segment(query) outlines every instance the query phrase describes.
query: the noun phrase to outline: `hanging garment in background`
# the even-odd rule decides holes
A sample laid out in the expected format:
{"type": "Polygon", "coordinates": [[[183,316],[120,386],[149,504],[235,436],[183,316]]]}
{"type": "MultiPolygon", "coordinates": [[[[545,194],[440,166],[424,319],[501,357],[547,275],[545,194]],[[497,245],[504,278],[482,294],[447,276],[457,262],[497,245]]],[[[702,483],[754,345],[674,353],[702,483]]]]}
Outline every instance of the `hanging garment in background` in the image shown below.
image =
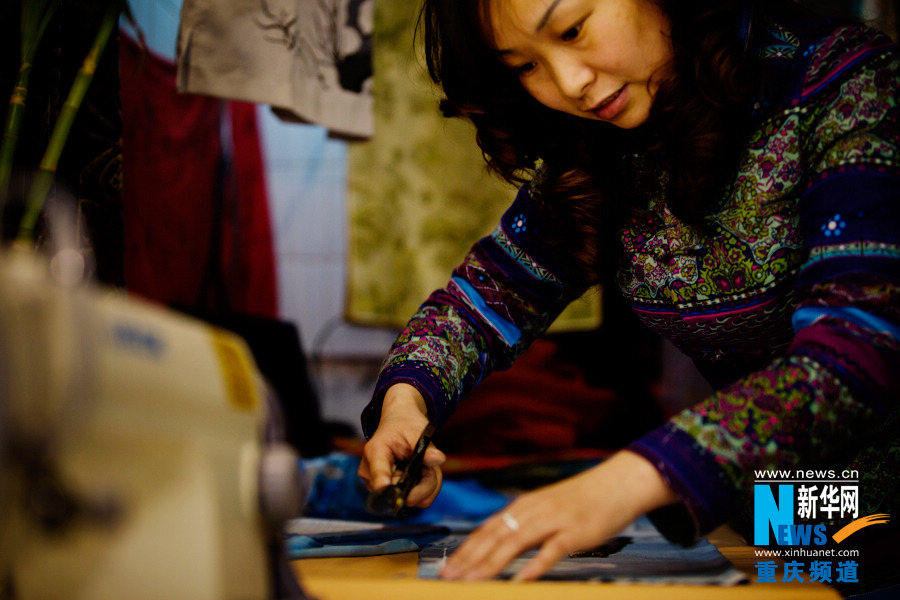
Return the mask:
{"type": "Polygon", "coordinates": [[[368,138],[373,132],[371,81],[372,77],[372,29],[374,0],[183,0],[177,54],[177,87],[181,91],[270,105],[281,119],[319,124],[342,136],[357,138],[368,138]]]}
{"type": "Polygon", "coordinates": [[[175,64],[158,57],[123,34],[120,44],[120,70],[123,128],[123,206],[125,247],[124,254],[126,287],[129,291],[165,304],[276,317],[277,313],[275,266],[262,160],[254,105],[238,102],[224,102],[212,97],[178,93],[175,88],[175,64]]]}

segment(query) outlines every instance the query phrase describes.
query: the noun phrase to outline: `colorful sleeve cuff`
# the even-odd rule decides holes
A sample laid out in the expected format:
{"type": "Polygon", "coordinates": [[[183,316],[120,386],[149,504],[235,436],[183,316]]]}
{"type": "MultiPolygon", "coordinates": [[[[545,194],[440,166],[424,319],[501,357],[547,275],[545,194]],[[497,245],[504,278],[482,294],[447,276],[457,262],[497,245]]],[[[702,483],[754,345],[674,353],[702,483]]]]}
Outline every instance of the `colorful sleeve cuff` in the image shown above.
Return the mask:
{"type": "Polygon", "coordinates": [[[628,450],[643,456],[655,466],[666,482],[681,499],[683,510],[669,508],[652,513],[648,516],[666,537],[675,542],[688,545],[728,520],[734,507],[738,492],[713,457],[697,444],[696,440],[683,431],[667,423],[640,438],[628,446],[628,450]],[[688,519],[693,522],[691,526],[684,522],[688,519]]]}

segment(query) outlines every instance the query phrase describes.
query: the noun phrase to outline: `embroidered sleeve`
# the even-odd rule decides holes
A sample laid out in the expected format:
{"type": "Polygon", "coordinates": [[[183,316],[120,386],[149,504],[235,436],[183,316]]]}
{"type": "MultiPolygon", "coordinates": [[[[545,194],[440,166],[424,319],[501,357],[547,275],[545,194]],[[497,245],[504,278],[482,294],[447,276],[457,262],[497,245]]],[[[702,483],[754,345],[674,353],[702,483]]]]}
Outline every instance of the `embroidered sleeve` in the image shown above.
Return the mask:
{"type": "Polygon", "coordinates": [[[468,395],[477,383],[492,371],[505,369],[538,337],[542,334],[568,303],[579,296],[582,290],[568,290],[558,277],[552,261],[540,252],[538,243],[542,234],[531,186],[524,186],[492,234],[483,238],[472,247],[445,287],[434,292],[419,309],[393,345],[383,365],[372,401],[362,413],[363,430],[368,438],[378,425],[383,396],[389,386],[399,382],[410,383],[423,394],[432,416],[440,427],[453,412],[458,401],[468,395]]]}
{"type": "Polygon", "coordinates": [[[900,70],[895,50],[862,29],[843,29],[818,48],[803,93],[803,102],[813,114],[801,145],[810,174],[800,205],[807,260],[800,273],[798,289],[802,300],[793,317],[795,335],[786,355],[716,393],[637,442],[631,448],[654,462],[682,499],[695,524],[694,535],[702,535],[735,514],[734,499],[748,496],[757,469],[847,465],[869,442],[894,443],[900,416],[900,205],[900,70]]]}

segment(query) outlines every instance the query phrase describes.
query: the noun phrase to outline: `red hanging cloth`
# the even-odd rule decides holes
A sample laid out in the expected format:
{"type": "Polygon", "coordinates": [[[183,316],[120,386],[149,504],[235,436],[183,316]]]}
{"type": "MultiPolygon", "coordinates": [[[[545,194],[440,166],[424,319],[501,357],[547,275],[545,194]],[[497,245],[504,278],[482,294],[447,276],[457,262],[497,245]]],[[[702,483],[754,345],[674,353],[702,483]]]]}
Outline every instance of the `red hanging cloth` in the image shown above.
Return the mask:
{"type": "Polygon", "coordinates": [[[126,289],[149,299],[184,307],[276,317],[278,312],[276,278],[264,172],[254,105],[177,92],[175,85],[176,65],[141,47],[123,34],[120,43],[120,67],[123,131],[123,172],[124,264],[126,289]]]}

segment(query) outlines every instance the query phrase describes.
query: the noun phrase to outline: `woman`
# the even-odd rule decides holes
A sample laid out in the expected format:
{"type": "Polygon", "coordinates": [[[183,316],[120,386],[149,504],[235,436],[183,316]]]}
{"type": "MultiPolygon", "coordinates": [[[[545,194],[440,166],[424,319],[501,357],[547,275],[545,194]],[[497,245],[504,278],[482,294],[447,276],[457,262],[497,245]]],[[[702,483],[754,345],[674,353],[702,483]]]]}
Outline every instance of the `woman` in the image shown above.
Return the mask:
{"type": "MultiPolygon", "coordinates": [[[[645,513],[671,538],[686,542],[735,517],[748,515],[755,469],[867,466],[867,475],[877,479],[886,460],[897,460],[900,377],[900,129],[898,53],[889,38],[857,26],[813,18],[792,9],[717,0],[426,0],[422,15],[429,71],[445,93],[444,114],[471,119],[490,169],[522,188],[495,233],[477,242],[445,288],[432,293],[392,348],[362,421],[368,441],[359,473],[371,490],[390,484],[394,462],[406,458],[429,418],[443,425],[458,401],[492,371],[506,368],[566,307],[612,268],[617,286],[644,323],[690,356],[717,391],[710,397],[581,475],[517,498],[505,511],[487,520],[447,562],[443,577],[475,579],[494,577],[520,552],[538,546],[539,552],[516,577],[536,579],[568,552],[594,547],[645,513]],[[600,252],[611,235],[619,243],[615,253],[600,252]]],[[[427,507],[440,489],[443,454],[434,447],[427,452],[425,475],[408,502],[427,507]]],[[[873,481],[860,484],[860,515],[888,511],[895,498],[873,481]]]]}

